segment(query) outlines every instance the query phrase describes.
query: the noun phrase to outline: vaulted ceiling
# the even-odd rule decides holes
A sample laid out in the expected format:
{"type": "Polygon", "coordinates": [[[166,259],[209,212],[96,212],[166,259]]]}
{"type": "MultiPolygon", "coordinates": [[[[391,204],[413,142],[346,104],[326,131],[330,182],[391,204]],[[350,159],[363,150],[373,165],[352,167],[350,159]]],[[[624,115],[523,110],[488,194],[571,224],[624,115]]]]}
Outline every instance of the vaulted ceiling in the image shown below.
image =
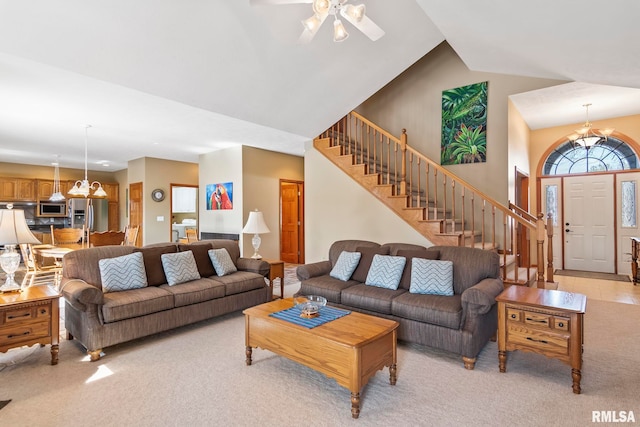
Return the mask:
{"type": "Polygon", "coordinates": [[[311,15],[311,5],[250,6],[249,0],[56,0],[0,0],[0,162],[50,165],[58,155],[62,167],[84,167],[85,126],[89,123],[89,169],[119,170],[125,168],[128,160],[146,156],[196,162],[199,154],[239,143],[302,156],[304,144],[446,40],[471,70],[566,80],[572,83],[513,97],[519,110],[532,129],[585,121],[582,103],[591,102],[590,119],[595,120],[640,113],[640,29],[636,22],[640,12],[640,2],[627,2],[615,8],[605,0],[577,0],[528,2],[455,0],[366,0],[367,13],[387,34],[375,43],[345,23],[351,36],[343,43],[333,43],[330,25],[325,24],[310,44],[296,43],[302,27],[300,21],[311,15]]]}

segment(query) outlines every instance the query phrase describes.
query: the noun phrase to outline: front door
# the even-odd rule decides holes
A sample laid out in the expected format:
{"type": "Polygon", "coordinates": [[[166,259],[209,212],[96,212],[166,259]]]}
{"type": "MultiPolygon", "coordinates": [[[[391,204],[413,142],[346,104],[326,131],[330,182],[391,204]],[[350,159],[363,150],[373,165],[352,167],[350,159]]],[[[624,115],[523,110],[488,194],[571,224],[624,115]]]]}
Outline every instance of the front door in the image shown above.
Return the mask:
{"type": "Polygon", "coordinates": [[[611,273],[615,273],[614,204],[614,177],[610,173],[601,175],[589,175],[564,178],[564,228],[565,258],[564,269],[611,273]]]}

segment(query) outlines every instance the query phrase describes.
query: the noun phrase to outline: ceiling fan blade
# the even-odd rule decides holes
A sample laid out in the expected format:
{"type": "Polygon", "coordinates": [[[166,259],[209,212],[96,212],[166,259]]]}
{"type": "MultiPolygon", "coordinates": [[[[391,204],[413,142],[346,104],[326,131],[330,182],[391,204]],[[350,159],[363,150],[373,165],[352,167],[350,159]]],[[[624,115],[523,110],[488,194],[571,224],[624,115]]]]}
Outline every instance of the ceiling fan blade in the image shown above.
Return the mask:
{"type": "Polygon", "coordinates": [[[251,6],[262,5],[275,5],[292,4],[296,4],[307,3],[309,4],[313,2],[313,0],[250,0],[250,4],[251,6]]]}
{"type": "Polygon", "coordinates": [[[328,16],[329,13],[318,16],[319,22],[312,31],[305,26],[303,31],[298,40],[298,42],[303,44],[311,42],[318,31],[328,16]]]}
{"type": "Polygon", "coordinates": [[[344,8],[340,12],[341,16],[357,28],[373,41],[380,39],[385,33],[381,28],[365,15],[362,18],[359,22],[347,14],[344,8]]]}

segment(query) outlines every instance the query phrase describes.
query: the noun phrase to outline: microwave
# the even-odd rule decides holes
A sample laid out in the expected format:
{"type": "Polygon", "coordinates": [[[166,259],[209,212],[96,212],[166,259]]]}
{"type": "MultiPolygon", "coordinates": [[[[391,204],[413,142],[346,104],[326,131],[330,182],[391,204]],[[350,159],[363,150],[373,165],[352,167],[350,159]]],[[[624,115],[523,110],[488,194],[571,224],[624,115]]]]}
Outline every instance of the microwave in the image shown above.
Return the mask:
{"type": "Polygon", "coordinates": [[[40,202],[38,206],[38,217],[67,217],[67,207],[66,202],[40,202]]]}

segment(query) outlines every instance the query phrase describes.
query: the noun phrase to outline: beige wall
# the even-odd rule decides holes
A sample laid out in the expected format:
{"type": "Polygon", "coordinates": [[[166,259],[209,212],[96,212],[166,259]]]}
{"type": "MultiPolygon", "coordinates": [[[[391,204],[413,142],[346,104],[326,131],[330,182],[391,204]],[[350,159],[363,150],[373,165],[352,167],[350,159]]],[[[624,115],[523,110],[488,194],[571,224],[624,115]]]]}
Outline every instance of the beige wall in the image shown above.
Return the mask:
{"type": "Polygon", "coordinates": [[[448,44],[444,42],[357,108],[360,113],[396,136],[400,136],[402,128],[407,128],[409,145],[438,162],[440,158],[441,113],[442,91],[488,80],[487,163],[446,166],[450,170],[461,178],[475,184],[479,190],[505,204],[508,199],[508,176],[513,175],[509,168],[508,125],[508,99],[509,95],[564,83],[562,81],[521,77],[499,74],[470,71],[448,44]]]}
{"type": "MultiPolygon", "coordinates": [[[[508,106],[508,178],[508,200],[515,203],[515,172],[516,168],[521,172],[531,177],[529,159],[530,132],[526,123],[519,112],[509,99],[508,106]]],[[[534,195],[530,190],[529,199],[534,195]]]]}
{"type": "Polygon", "coordinates": [[[380,243],[402,242],[428,246],[433,245],[374,196],[338,168],[309,144],[305,153],[305,185],[306,263],[328,259],[328,249],[335,240],[354,239],[368,240],[380,243]]]}
{"type": "Polygon", "coordinates": [[[198,185],[198,164],[146,157],[128,161],[128,183],[143,182],[143,212],[142,245],[155,243],[171,241],[171,204],[169,192],[171,183],[178,183],[192,185],[198,185]],[[162,189],[165,193],[165,199],[160,202],[152,201],[151,192],[155,189],[162,189]]]}
{"type": "MultiPolygon", "coordinates": [[[[262,241],[259,252],[265,258],[280,259],[280,180],[285,179],[299,181],[304,181],[304,161],[302,157],[295,156],[244,146],[243,151],[243,209],[243,225],[247,221],[250,211],[257,209],[262,212],[266,223],[271,232],[261,236],[262,241]]],[[[253,253],[251,241],[253,235],[243,235],[242,238],[244,251],[243,256],[250,257],[253,253]]]]}

